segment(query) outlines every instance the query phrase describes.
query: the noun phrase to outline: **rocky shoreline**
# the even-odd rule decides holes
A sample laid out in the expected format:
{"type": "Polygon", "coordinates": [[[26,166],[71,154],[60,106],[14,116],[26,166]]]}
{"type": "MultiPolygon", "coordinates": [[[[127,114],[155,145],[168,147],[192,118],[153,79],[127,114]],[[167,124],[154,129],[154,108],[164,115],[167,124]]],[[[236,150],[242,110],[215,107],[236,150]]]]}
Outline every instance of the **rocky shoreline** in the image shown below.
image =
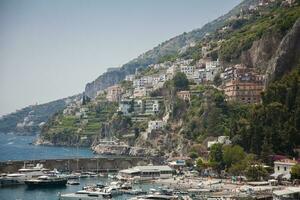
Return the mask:
{"type": "Polygon", "coordinates": [[[154,152],[150,150],[144,148],[138,147],[134,147],[126,145],[106,145],[100,144],[102,145],[97,145],[92,147],[92,151],[93,150],[95,154],[116,155],[120,155],[137,156],[153,156],[154,154],[154,152]]]}
{"type": "MultiPolygon", "coordinates": [[[[92,147],[84,145],[86,146],[84,147],[90,147],[94,153],[94,154],[105,155],[117,155],[136,156],[154,156],[157,154],[154,150],[138,147],[134,147],[126,145],[108,145],[98,144],[100,145],[90,146],[92,147]]],[[[63,144],[54,144],[53,142],[40,138],[38,138],[31,144],[35,145],[48,146],[68,146],[68,147],[72,146],[73,147],[77,145],[63,144]]]]}

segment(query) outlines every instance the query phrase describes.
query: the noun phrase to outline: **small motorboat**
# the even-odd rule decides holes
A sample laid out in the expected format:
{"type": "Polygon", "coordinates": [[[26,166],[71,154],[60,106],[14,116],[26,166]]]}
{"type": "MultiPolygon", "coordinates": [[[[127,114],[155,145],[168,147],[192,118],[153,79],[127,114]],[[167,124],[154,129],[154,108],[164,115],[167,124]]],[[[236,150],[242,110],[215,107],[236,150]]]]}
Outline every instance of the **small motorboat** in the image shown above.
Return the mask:
{"type": "Polygon", "coordinates": [[[75,180],[68,180],[67,184],[70,185],[80,185],[80,182],[75,180]]]}

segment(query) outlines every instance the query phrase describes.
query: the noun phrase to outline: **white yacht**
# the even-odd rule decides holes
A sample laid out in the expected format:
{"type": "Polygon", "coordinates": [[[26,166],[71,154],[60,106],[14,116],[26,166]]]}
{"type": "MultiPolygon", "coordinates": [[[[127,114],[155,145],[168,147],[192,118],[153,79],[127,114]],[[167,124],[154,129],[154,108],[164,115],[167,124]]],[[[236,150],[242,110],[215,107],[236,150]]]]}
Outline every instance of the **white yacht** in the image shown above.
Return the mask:
{"type": "Polygon", "coordinates": [[[112,197],[112,194],[107,192],[95,189],[91,190],[81,190],[74,193],[60,194],[59,195],[59,200],[100,200],[110,198],[112,197]]]}
{"type": "Polygon", "coordinates": [[[18,170],[18,173],[14,173],[8,174],[0,179],[0,186],[7,186],[11,185],[24,184],[24,181],[30,179],[40,176],[44,175],[44,172],[48,171],[48,170],[44,168],[42,164],[37,164],[36,166],[28,165],[24,165],[24,167],[18,170]]]}

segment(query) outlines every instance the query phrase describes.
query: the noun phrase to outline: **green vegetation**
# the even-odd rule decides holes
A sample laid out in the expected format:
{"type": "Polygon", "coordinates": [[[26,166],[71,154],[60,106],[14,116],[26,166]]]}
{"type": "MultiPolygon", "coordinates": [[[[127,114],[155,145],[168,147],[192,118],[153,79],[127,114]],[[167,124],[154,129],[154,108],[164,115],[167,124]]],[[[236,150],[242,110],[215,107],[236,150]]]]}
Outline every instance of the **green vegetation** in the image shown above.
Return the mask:
{"type": "Polygon", "coordinates": [[[163,63],[167,61],[169,61],[173,62],[178,58],[178,54],[176,52],[175,54],[171,54],[167,55],[164,56],[159,59],[158,63],[163,63]]]}
{"type": "Polygon", "coordinates": [[[176,91],[188,90],[189,88],[189,80],[188,80],[186,75],[184,73],[180,72],[177,72],[172,81],[173,85],[172,83],[174,90],[175,88],[175,92],[176,91]]]}
{"type": "Polygon", "coordinates": [[[282,78],[282,79],[271,84],[263,95],[262,99],[263,99],[262,105],[257,105],[250,110],[250,115],[243,125],[234,124],[234,126],[240,127],[234,131],[235,135],[234,137],[239,137],[236,142],[243,146],[246,150],[259,155],[262,155],[270,153],[283,154],[294,156],[295,155],[293,149],[300,145],[300,77],[300,69],[299,67],[291,73],[282,78]]]}
{"type": "Polygon", "coordinates": [[[198,169],[203,169],[208,167],[212,167],[214,169],[220,174],[221,170],[224,170],[231,175],[237,176],[244,175],[250,180],[255,181],[264,179],[268,176],[268,172],[261,164],[256,158],[254,154],[247,154],[243,149],[243,148],[237,145],[232,145],[222,146],[222,144],[214,144],[210,150],[209,160],[207,162],[201,158],[196,159],[196,164],[198,169]]]}
{"type": "Polygon", "coordinates": [[[254,41],[260,39],[264,35],[278,33],[283,36],[293,25],[300,16],[300,6],[296,6],[298,7],[286,8],[278,7],[274,8],[271,12],[258,18],[254,20],[251,20],[239,29],[226,36],[225,40],[222,44],[219,53],[219,57],[223,60],[230,62],[232,59],[236,59],[240,56],[242,51],[249,49],[254,41]]]}
{"type": "Polygon", "coordinates": [[[291,178],[294,179],[300,179],[300,164],[297,164],[293,166],[291,170],[291,178]]]}
{"type": "Polygon", "coordinates": [[[253,181],[259,181],[263,179],[266,179],[269,175],[268,171],[261,165],[251,165],[253,166],[248,166],[245,171],[245,174],[248,179],[248,180],[253,181]]]}
{"type": "MultiPolygon", "coordinates": [[[[61,112],[51,118],[45,126],[42,131],[42,138],[51,141],[55,144],[60,144],[73,145],[79,141],[78,136],[86,136],[90,137],[99,135],[103,131],[101,127],[104,127],[103,123],[108,122],[112,119],[113,114],[117,111],[117,103],[102,101],[90,102],[86,102],[86,104],[81,106],[81,109],[87,110],[78,115],[63,115],[61,112]]],[[[79,109],[75,112],[79,114],[79,109]]]]}
{"type": "Polygon", "coordinates": [[[205,137],[211,136],[230,135],[230,124],[232,119],[235,115],[235,112],[242,112],[243,107],[247,107],[240,104],[241,110],[237,111],[235,110],[238,105],[232,106],[225,101],[225,97],[223,93],[211,87],[202,87],[200,86],[193,92],[198,95],[192,95],[191,101],[187,110],[183,116],[184,123],[183,128],[183,133],[190,139],[196,139],[201,143],[205,137]]]}
{"type": "Polygon", "coordinates": [[[199,87],[199,92],[193,92],[198,95],[192,95],[191,103],[187,104],[179,100],[175,101],[174,110],[174,117],[182,116],[183,122],[182,133],[188,138],[202,143],[204,139],[210,136],[215,136],[225,135],[230,136],[233,143],[241,146],[246,152],[256,154],[268,164],[270,155],[277,154],[296,156],[294,149],[300,145],[300,67],[299,67],[289,74],[285,75],[282,79],[271,84],[262,96],[262,104],[252,105],[244,105],[237,102],[226,102],[222,92],[210,87],[199,87]]]}

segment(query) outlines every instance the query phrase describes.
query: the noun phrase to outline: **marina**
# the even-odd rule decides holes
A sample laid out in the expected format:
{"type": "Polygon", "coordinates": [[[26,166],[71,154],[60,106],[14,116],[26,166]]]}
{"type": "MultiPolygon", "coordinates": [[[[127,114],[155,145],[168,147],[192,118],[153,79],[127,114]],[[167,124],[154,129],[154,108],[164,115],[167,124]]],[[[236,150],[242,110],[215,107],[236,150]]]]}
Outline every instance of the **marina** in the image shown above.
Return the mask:
{"type": "Polygon", "coordinates": [[[56,169],[50,170],[46,168],[40,163],[35,166],[31,165],[25,166],[17,171],[24,176],[20,182],[20,178],[11,174],[2,174],[0,192],[4,199],[17,199],[21,195],[23,200],[32,199],[32,197],[27,198],[26,194],[33,193],[36,199],[39,199],[39,193],[49,192],[49,199],[67,200],[114,199],[130,199],[134,200],[151,199],[158,199],[162,200],[175,199],[226,199],[231,200],[244,198],[257,199],[284,199],[290,196],[297,200],[300,194],[299,187],[288,187],[279,185],[273,181],[264,181],[248,182],[242,181],[234,182],[229,179],[222,179],[207,177],[202,177],[191,171],[186,168],[179,174],[173,169],[166,165],[147,165],[137,166],[121,170],[113,173],[108,171],[104,172],[94,171],[80,171],[72,172],[70,171],[60,172],[56,169]],[[5,180],[10,180],[10,184],[6,184],[5,180]]]}

